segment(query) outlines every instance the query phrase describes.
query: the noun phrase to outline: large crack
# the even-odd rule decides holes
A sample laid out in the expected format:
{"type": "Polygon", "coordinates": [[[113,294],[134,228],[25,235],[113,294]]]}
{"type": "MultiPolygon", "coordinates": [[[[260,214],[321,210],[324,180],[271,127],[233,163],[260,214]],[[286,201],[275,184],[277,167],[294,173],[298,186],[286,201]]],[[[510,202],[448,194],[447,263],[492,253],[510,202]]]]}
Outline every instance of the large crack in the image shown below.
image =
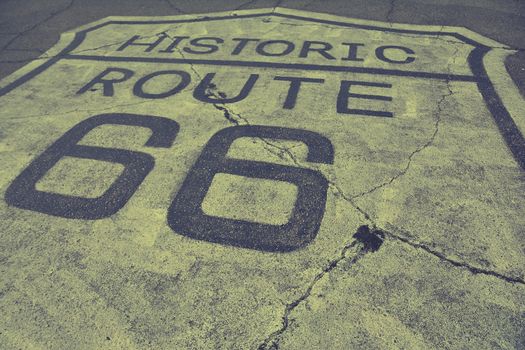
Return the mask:
{"type": "MultiPolygon", "coordinates": [[[[442,96],[439,102],[435,117],[434,131],[427,142],[412,152],[408,158],[408,161],[403,171],[398,174],[386,182],[358,195],[350,196],[344,193],[341,187],[334,181],[327,178],[330,187],[335,195],[346,201],[364,217],[377,232],[382,232],[387,236],[410,245],[415,248],[421,249],[457,267],[465,268],[474,274],[483,274],[493,276],[512,283],[524,283],[523,279],[516,277],[509,277],[497,272],[472,266],[466,263],[454,260],[447,257],[443,254],[421,243],[414,242],[407,238],[378,228],[371,218],[369,214],[355,203],[354,199],[367,195],[380,188],[390,184],[405,174],[409,169],[415,155],[432,145],[439,131],[439,126],[441,119],[442,105],[448,97],[453,94],[450,85],[450,81],[446,80],[446,84],[448,92],[442,96]]],[[[302,164],[288,147],[281,146],[263,138],[257,138],[265,143],[267,150],[285,160],[291,160],[296,166],[313,168],[319,171],[310,165],[302,164]],[[276,153],[273,149],[277,149],[276,153]]],[[[221,112],[224,118],[233,125],[250,125],[249,121],[238,113],[236,113],[224,103],[213,103],[214,108],[221,112]]],[[[209,85],[206,90],[208,96],[219,99],[227,97],[223,92],[219,91],[215,85],[209,85]]],[[[71,7],[74,1],[72,0],[68,6],[62,10],[55,13],[48,17],[48,20],[71,7]]],[[[201,81],[202,77],[193,64],[189,63],[190,68],[201,81]]],[[[82,51],[96,50],[105,47],[118,44],[114,43],[96,48],[87,49],[82,51]]],[[[173,40],[166,32],[156,33],[155,36],[164,35],[173,40]]],[[[273,11],[281,4],[282,0],[276,2],[273,11]]],[[[342,255],[346,254],[348,245],[344,246],[342,255]]],[[[181,56],[185,58],[183,51],[177,48],[181,56]]],[[[323,272],[324,275],[333,269],[333,268],[323,272]]],[[[396,0],[392,0],[392,7],[394,7],[396,0]]]]}
{"type": "MultiPolygon", "coordinates": [[[[291,314],[299,305],[307,301],[317,283],[334,269],[344,260],[349,259],[347,252],[363,240],[358,236],[360,232],[366,236],[376,237],[380,242],[374,251],[380,247],[386,237],[423,251],[455,267],[463,269],[474,275],[492,276],[508,283],[525,285],[523,278],[507,276],[498,272],[473,266],[464,262],[458,261],[450,258],[436,250],[431,248],[426,245],[412,240],[397,234],[380,229],[368,213],[355,203],[354,199],[371,193],[380,188],[388,185],[407,173],[415,156],[433,144],[438,133],[444,104],[447,98],[453,95],[449,80],[445,80],[447,92],[438,101],[435,117],[434,130],[427,142],[420,146],[409,155],[407,163],[402,171],[388,181],[356,196],[347,196],[335,181],[327,180],[334,193],[352,205],[367,221],[371,223],[372,229],[367,226],[361,226],[353,237],[356,239],[343,247],[338,257],[329,262],[313,279],[300,297],[287,304],[283,313],[281,327],[270,335],[259,345],[258,350],[277,350],[282,336],[288,329],[291,323],[291,314]]],[[[370,250],[365,243],[350,260],[348,266],[354,265],[370,250]]],[[[289,149],[282,149],[297,166],[303,166],[289,149]]],[[[459,50],[457,46],[453,56],[453,64],[459,50]]],[[[390,15],[395,5],[395,0],[393,0],[390,15]]]]}
{"type": "Polygon", "coordinates": [[[281,321],[281,327],[272,333],[258,346],[257,350],[275,350],[279,349],[279,344],[283,335],[289,328],[293,321],[291,315],[296,308],[307,301],[316,285],[328,274],[340,265],[343,261],[348,260],[346,264],[349,267],[354,265],[368,253],[377,251],[382,245],[386,238],[392,239],[408,245],[411,247],[422,250],[451,265],[465,270],[475,275],[479,274],[498,278],[508,283],[525,285],[525,281],[521,278],[511,277],[489,270],[478,268],[449,258],[423,244],[417,243],[394,233],[379,229],[375,226],[371,229],[365,225],[358,228],[353,237],[355,240],[345,245],[341,250],[338,256],[327,263],[318,274],[316,274],[310,283],[302,294],[291,302],[286,304],[281,321]],[[359,245],[361,247],[352,255],[348,254],[351,250],[359,245]]]}
{"type": "MultiPolygon", "coordinates": [[[[482,274],[499,278],[507,282],[524,284],[525,282],[520,277],[510,277],[494,271],[473,266],[469,264],[448,258],[443,254],[421,243],[411,241],[410,239],[382,229],[373,221],[368,213],[356,204],[355,200],[358,196],[363,196],[375,190],[373,189],[364,194],[356,196],[348,196],[337,183],[325,175],[332,191],[337,197],[341,198],[350,204],[354,209],[360,213],[363,217],[373,228],[371,232],[376,233],[381,233],[381,237],[387,236],[416,248],[421,249],[447,262],[456,267],[464,268],[474,274],[482,274]]],[[[410,154],[405,170],[388,181],[388,185],[405,174],[409,169],[414,156],[432,145],[438,133],[443,109],[442,105],[453,92],[450,86],[450,81],[446,80],[447,93],[444,94],[438,102],[435,117],[434,130],[428,141],[410,154]]],[[[320,171],[321,170],[311,165],[301,163],[289,148],[274,143],[264,138],[257,138],[265,143],[265,149],[271,153],[278,156],[284,160],[292,161],[295,166],[302,167],[306,167],[320,171]],[[277,152],[272,151],[276,148],[277,152]]],[[[249,121],[238,113],[233,111],[223,103],[213,103],[214,108],[221,112],[223,116],[226,120],[234,125],[250,125],[249,121]]],[[[208,95],[217,99],[226,97],[226,95],[218,89],[216,85],[207,86],[206,92],[208,95]]],[[[331,271],[335,266],[323,270],[320,277],[316,276],[304,295],[302,300],[306,299],[314,285],[325,274],[331,271]]],[[[333,260],[338,262],[343,259],[353,242],[343,247],[342,252],[338,258],[333,260]]],[[[202,77],[190,62],[190,68],[201,81],[202,77]]],[[[294,303],[288,305],[286,313],[289,314],[297,305],[291,307],[294,303]]],[[[184,58],[184,54],[182,50],[178,49],[181,56],[184,58]]],[[[455,55],[453,57],[455,61],[455,55]]]]}
{"type": "MultiPolygon", "coordinates": [[[[373,252],[379,249],[385,238],[397,241],[423,251],[455,267],[463,269],[475,275],[481,275],[492,276],[508,283],[525,285],[525,281],[518,277],[510,277],[494,271],[473,266],[464,262],[455,260],[428,246],[397,234],[383,230],[377,227],[366,211],[360,208],[353,199],[369,194],[378,189],[388,185],[407,173],[416,155],[432,145],[438,133],[441,120],[442,105],[453,92],[450,86],[450,82],[446,79],[446,84],[448,92],[442,96],[437,105],[435,116],[434,130],[427,142],[420,146],[409,155],[407,163],[402,171],[388,181],[356,196],[348,196],[335,181],[328,179],[329,185],[334,194],[351,204],[371,225],[372,229],[367,226],[361,226],[353,236],[354,240],[344,245],[341,249],[338,256],[325,265],[318,274],[316,274],[305,290],[298,298],[287,304],[283,313],[281,327],[266,338],[259,346],[259,350],[278,349],[281,337],[288,329],[292,322],[291,315],[296,308],[307,301],[316,285],[333,270],[339,266],[343,261],[347,261],[348,266],[354,265],[369,252],[373,252]],[[349,254],[354,248],[358,248],[355,254],[349,254]]],[[[307,166],[299,161],[289,148],[275,144],[265,138],[258,138],[264,142],[267,150],[283,159],[290,160],[296,165],[302,167],[307,166]]],[[[249,121],[240,114],[235,112],[224,103],[212,103],[213,107],[219,111],[228,122],[234,125],[249,125],[249,121]]],[[[206,88],[206,94],[218,100],[223,99],[227,96],[218,89],[216,85],[211,85],[206,88]]],[[[197,77],[202,81],[202,77],[190,61],[190,68],[197,77]]],[[[279,6],[281,1],[277,1],[273,11],[279,6]]],[[[177,48],[181,56],[185,58],[181,49],[177,48]]],[[[162,33],[169,37],[168,33],[162,33]]]]}
{"type": "Polygon", "coordinates": [[[292,320],[290,318],[291,314],[295,309],[309,298],[314,288],[320,280],[336,268],[339,264],[345,260],[349,260],[346,265],[351,266],[355,264],[367,253],[378,251],[384,240],[384,234],[379,230],[370,230],[368,226],[360,226],[353,236],[354,240],[343,247],[338,257],[328,262],[322,270],[316,275],[303,293],[296,299],[286,305],[284,313],[282,317],[282,323],[280,328],[271,334],[258,346],[258,350],[275,350],[279,348],[279,342],[281,337],[291,324],[292,320]],[[350,258],[348,255],[349,250],[360,245],[355,255],[350,258]]]}
{"type": "MultiPolygon", "coordinates": [[[[341,249],[338,256],[325,265],[318,274],[316,274],[305,290],[298,298],[287,304],[283,313],[281,327],[266,338],[259,346],[259,350],[278,349],[281,337],[288,329],[292,322],[291,315],[296,308],[307,301],[316,285],[328,274],[339,266],[342,262],[347,261],[347,266],[353,266],[368,253],[377,251],[386,238],[397,241],[416,249],[421,250],[455,267],[463,269],[475,275],[481,275],[492,276],[508,283],[525,285],[525,281],[518,277],[510,277],[494,271],[473,266],[464,262],[455,260],[428,246],[397,234],[383,230],[377,227],[366,211],[361,208],[355,203],[354,199],[367,195],[383,187],[391,184],[408,172],[415,156],[433,144],[438,133],[441,120],[442,106],[448,97],[454,94],[450,86],[450,81],[446,80],[447,93],[442,96],[437,105],[435,116],[434,130],[427,142],[420,146],[409,155],[407,163],[402,171],[387,181],[367,191],[354,196],[348,196],[336,182],[328,179],[329,185],[334,194],[351,204],[371,225],[371,229],[367,226],[361,226],[353,236],[354,240],[344,245],[341,249]],[[353,255],[349,253],[355,249],[357,249],[353,255]]],[[[264,138],[258,138],[264,142],[267,150],[283,159],[290,160],[297,166],[305,167],[291,151],[290,148],[278,145],[264,138]]],[[[235,112],[224,103],[212,103],[213,107],[219,111],[228,122],[234,125],[250,125],[249,121],[240,114],[235,112]]],[[[218,89],[216,85],[211,85],[206,88],[206,94],[218,100],[225,98],[225,94],[218,89]]],[[[395,9],[395,0],[391,0],[391,7],[386,17],[390,21],[395,9]]],[[[190,68],[202,82],[202,77],[190,61],[190,68]]],[[[241,4],[240,8],[256,2],[256,0],[241,4]]],[[[282,1],[277,1],[272,11],[273,13],[282,1]]],[[[185,58],[181,49],[177,48],[181,56],[185,58]]],[[[3,49],[9,48],[7,44],[3,49]]],[[[101,48],[87,49],[96,50],[101,48]]],[[[163,33],[169,37],[167,33],[163,33]]]]}
{"type": "MultiPolygon", "coordinates": [[[[495,277],[509,283],[525,284],[524,279],[517,277],[509,277],[497,272],[472,266],[466,263],[451,259],[439,252],[421,243],[415,242],[407,238],[394,233],[378,229],[368,214],[355,203],[354,199],[371,193],[380,188],[390,184],[405,174],[409,169],[415,155],[432,145],[439,131],[439,126],[441,119],[442,105],[448,97],[453,94],[448,80],[446,80],[448,93],[443,95],[438,104],[433,133],[427,142],[412,152],[404,169],[388,181],[356,196],[347,196],[335,181],[328,180],[330,187],[334,193],[352,205],[368,221],[372,223],[372,231],[366,226],[361,226],[354,236],[355,240],[343,247],[338,257],[332,260],[315,276],[302,295],[291,303],[287,304],[283,315],[281,328],[273,333],[260,345],[258,349],[277,349],[280,337],[288,328],[290,324],[290,316],[294,309],[307,300],[316,284],[340,264],[344,260],[350,259],[348,264],[353,265],[368,252],[377,250],[385,237],[404,243],[416,249],[422,250],[456,267],[468,270],[471,274],[480,274],[495,277]],[[350,257],[347,253],[361,243],[361,247],[354,256],[350,257]],[[367,241],[366,237],[375,242],[375,246],[367,241]]],[[[225,119],[233,125],[249,124],[248,120],[239,114],[234,112],[225,103],[213,103],[214,108],[220,111],[225,119]]],[[[273,143],[265,139],[260,138],[268,148],[276,148],[278,152],[270,151],[284,159],[284,154],[298,166],[304,166],[288,148],[273,143]]],[[[217,99],[226,98],[225,94],[219,91],[215,85],[209,85],[205,91],[208,95],[217,99]]],[[[190,62],[190,67],[196,76],[202,80],[201,75],[190,62]]],[[[103,47],[82,50],[83,51],[96,50],[103,47]]],[[[393,0],[390,15],[393,11],[395,0],[393,0]]],[[[278,0],[273,11],[281,4],[278,0]]],[[[184,58],[184,53],[179,49],[180,55],[184,58]]],[[[164,32],[163,34],[170,36],[164,32]]]]}
{"type": "MultiPolygon", "coordinates": [[[[349,203],[352,207],[362,215],[365,220],[371,224],[373,232],[380,232],[385,236],[407,244],[415,248],[421,249],[456,267],[464,268],[474,274],[481,274],[495,277],[507,282],[525,284],[525,282],[522,278],[507,276],[498,272],[470,265],[465,262],[460,261],[449,258],[444,254],[422,243],[413,241],[400,235],[379,227],[366,211],[356,204],[353,197],[346,195],[339,185],[334,181],[325,176],[329,185],[335,195],[349,203]]],[[[269,143],[270,146],[278,148],[281,152],[286,154],[288,157],[296,166],[303,167],[307,166],[306,164],[302,164],[290,150],[289,148],[283,147],[269,143]]],[[[310,168],[313,168],[318,171],[320,170],[310,166],[310,168]]]]}
{"type": "MultiPolygon", "coordinates": [[[[494,271],[480,268],[448,258],[443,254],[427,246],[391,232],[380,229],[365,211],[354,202],[353,198],[346,195],[336,182],[327,178],[330,187],[335,194],[351,204],[367,221],[371,223],[372,229],[367,226],[361,226],[353,237],[353,241],[344,245],[337,257],[332,260],[315,276],[302,294],[297,298],[286,305],[283,314],[280,328],[271,334],[258,346],[258,350],[275,350],[279,348],[279,342],[282,336],[288,329],[292,322],[291,314],[298,306],[307,301],[318,282],[345,260],[349,260],[347,266],[355,265],[366,253],[377,251],[386,237],[406,244],[414,248],[422,250],[456,267],[464,269],[473,274],[480,274],[495,277],[509,283],[516,283],[525,285],[523,279],[516,277],[510,277],[494,271]],[[355,255],[349,256],[349,251],[360,244],[362,245],[355,255]]],[[[443,95],[438,104],[436,115],[435,129],[429,140],[422,146],[412,153],[412,157],[432,144],[439,130],[440,116],[442,109],[441,104],[453,93],[447,80],[447,87],[448,93],[443,95]]],[[[291,151],[289,148],[277,145],[263,138],[259,138],[269,147],[277,149],[279,157],[290,160],[297,166],[305,167],[291,151]]],[[[234,112],[223,104],[213,103],[215,108],[223,113],[224,118],[234,125],[240,125],[238,118],[244,122],[243,124],[249,125],[248,120],[239,114],[234,112]]],[[[224,94],[217,90],[215,86],[210,86],[207,92],[212,96],[224,98],[224,94]]],[[[192,67],[195,74],[200,77],[199,73],[192,67]]],[[[272,155],[276,153],[265,147],[272,155]]]]}
{"type": "MultiPolygon", "coordinates": [[[[295,165],[299,167],[305,167],[319,171],[322,171],[313,165],[301,163],[289,148],[284,146],[281,146],[267,139],[260,137],[256,138],[265,144],[264,148],[272,154],[278,156],[281,160],[290,161],[295,165]],[[276,153],[273,149],[277,149],[276,153]]],[[[224,103],[212,103],[213,107],[222,113],[223,116],[227,121],[236,126],[243,125],[251,125],[248,119],[235,112],[224,103]]],[[[368,214],[355,203],[352,198],[345,194],[343,190],[338,186],[336,182],[325,176],[330,187],[336,196],[340,197],[351,204],[353,208],[357,210],[368,222],[372,223],[368,214]]],[[[208,97],[213,97],[218,99],[227,97],[224,93],[218,90],[216,85],[208,85],[205,90],[208,97]]],[[[189,64],[190,68],[197,78],[202,81],[202,76],[195,68],[191,61],[189,64]]],[[[184,52],[177,47],[176,49],[183,58],[185,58],[184,52]]],[[[163,33],[166,35],[169,37],[168,33],[163,33]]]]}
{"type": "MultiPolygon", "coordinates": [[[[225,119],[231,123],[236,126],[243,124],[249,125],[248,120],[230,110],[225,103],[219,103],[215,102],[212,103],[213,107],[220,111],[223,115],[225,119]],[[233,117],[237,116],[238,120],[233,117]],[[239,122],[242,121],[243,123],[239,122]]],[[[205,93],[208,97],[212,97],[218,100],[225,98],[226,94],[218,90],[216,85],[210,83],[205,89],[205,93]]],[[[190,70],[195,74],[198,79],[202,81],[203,79],[202,75],[199,73],[191,62],[189,62],[190,70]]],[[[176,49],[183,59],[187,59],[183,51],[177,46],[176,49]]],[[[162,33],[167,36],[169,39],[174,40],[167,32],[162,33]]]]}
{"type": "Polygon", "coordinates": [[[524,278],[507,276],[498,272],[473,266],[464,262],[462,262],[449,258],[442,253],[436,250],[431,248],[426,245],[421,243],[415,242],[407,238],[394,233],[390,231],[383,231],[386,237],[399,241],[417,249],[420,249],[456,267],[466,269],[471,273],[475,275],[479,274],[488,276],[492,276],[502,280],[509,283],[525,285],[525,281],[524,278]]]}
{"type": "MultiPolygon", "coordinates": [[[[357,210],[362,213],[369,222],[371,222],[375,229],[379,229],[377,225],[366,212],[355,204],[355,199],[365,196],[381,188],[389,185],[407,173],[413,161],[414,156],[433,144],[438,134],[441,120],[441,114],[443,110],[442,104],[445,103],[446,99],[453,95],[449,80],[445,80],[446,83],[447,93],[443,94],[437,105],[437,109],[435,113],[435,118],[434,131],[427,142],[412,152],[403,171],[399,173],[387,181],[363,193],[349,197],[341,196],[345,199],[357,210]]],[[[511,283],[525,284],[524,278],[507,276],[499,272],[470,265],[470,264],[449,258],[444,254],[426,245],[386,230],[381,230],[387,236],[416,248],[421,249],[456,267],[464,268],[474,274],[483,274],[488,276],[492,276],[511,283]]],[[[452,56],[452,65],[454,65],[456,60],[459,49],[456,46],[456,50],[452,56]]]]}
{"type": "Polygon", "coordinates": [[[301,295],[290,303],[286,304],[283,314],[280,328],[272,333],[258,346],[257,350],[275,350],[279,349],[279,343],[283,335],[288,329],[292,323],[291,314],[299,305],[306,302],[311,295],[314,288],[319,282],[322,279],[345,260],[348,260],[347,266],[349,267],[354,265],[369,252],[375,252],[381,247],[386,238],[400,242],[413,248],[422,250],[451,265],[465,270],[474,275],[483,275],[495,277],[505,282],[514,284],[525,285],[525,281],[521,278],[517,277],[510,277],[497,272],[472,266],[468,264],[451,259],[421,243],[414,242],[407,238],[378,228],[374,224],[372,228],[366,225],[361,226],[353,236],[355,240],[345,245],[341,250],[339,256],[330,261],[319,273],[315,275],[312,281],[301,295]],[[350,257],[348,253],[351,249],[358,246],[361,245],[355,254],[350,257]]]}
{"type": "MultiPolygon", "coordinates": [[[[250,125],[249,120],[240,114],[233,111],[226,103],[215,102],[211,105],[216,109],[221,112],[223,116],[227,121],[236,126],[243,125],[250,125]]],[[[288,160],[283,155],[283,153],[288,153],[296,162],[296,159],[288,148],[276,144],[267,139],[258,136],[257,139],[263,142],[266,150],[284,160],[288,160]],[[275,153],[274,148],[280,151],[276,152],[275,153]]],[[[205,89],[205,93],[207,97],[211,97],[218,100],[223,99],[227,97],[225,93],[219,90],[215,84],[209,84],[205,89]]],[[[202,76],[190,61],[189,64],[190,68],[197,78],[202,81],[202,76]]],[[[184,52],[177,46],[176,49],[182,58],[186,59],[184,52]]],[[[174,40],[167,32],[162,33],[172,40],[174,40]]]]}
{"type": "MultiPolygon", "coordinates": [[[[365,193],[355,196],[347,196],[337,183],[327,177],[329,185],[335,195],[346,201],[356,210],[371,224],[372,230],[365,226],[360,227],[354,236],[355,240],[343,247],[339,256],[326,265],[318,275],[316,275],[304,293],[293,302],[287,305],[283,318],[283,326],[269,337],[266,342],[261,345],[260,349],[266,349],[269,344],[287,329],[291,312],[301,303],[307,299],[314,287],[321,278],[331,271],[343,260],[348,258],[346,253],[360,242],[364,244],[350,264],[355,264],[366,252],[378,250],[380,243],[375,249],[363,237],[379,237],[382,242],[385,237],[407,244],[414,248],[422,250],[456,267],[465,269],[474,274],[481,274],[495,277],[510,283],[525,284],[524,279],[517,277],[510,277],[494,271],[477,267],[449,258],[443,254],[421,243],[413,241],[400,235],[379,228],[367,212],[358,206],[353,199],[363,196],[376,190],[372,189],[365,193]]],[[[409,169],[415,155],[421,152],[432,145],[439,132],[439,127],[444,104],[447,98],[453,95],[449,80],[445,80],[447,91],[438,102],[435,117],[434,130],[427,142],[420,146],[412,152],[403,171],[392,178],[388,182],[377,187],[386,186],[405,174],[409,169]]],[[[315,168],[310,165],[302,164],[289,148],[275,144],[265,138],[258,138],[266,144],[267,150],[285,160],[290,160],[297,166],[315,168]],[[278,152],[274,152],[269,148],[275,148],[278,152]]],[[[224,118],[233,125],[250,125],[249,121],[238,113],[236,113],[224,103],[213,103],[214,108],[221,112],[224,118]]],[[[208,95],[217,99],[226,98],[225,94],[218,89],[216,85],[209,85],[205,91],[208,95]]],[[[202,76],[190,62],[189,64],[191,69],[198,78],[202,81],[202,76]]],[[[452,57],[454,63],[459,49],[458,47],[452,57]]],[[[183,51],[177,48],[181,56],[185,58],[183,51]]],[[[273,9],[279,5],[280,0],[273,9]]],[[[162,34],[169,36],[166,32],[162,34]]]]}

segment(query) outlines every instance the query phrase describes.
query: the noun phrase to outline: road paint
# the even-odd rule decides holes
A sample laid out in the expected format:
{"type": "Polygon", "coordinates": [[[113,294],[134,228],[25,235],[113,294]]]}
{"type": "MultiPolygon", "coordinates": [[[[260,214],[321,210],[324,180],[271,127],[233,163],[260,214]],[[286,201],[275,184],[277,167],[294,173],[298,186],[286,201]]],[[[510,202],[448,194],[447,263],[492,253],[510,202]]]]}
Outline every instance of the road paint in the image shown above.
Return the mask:
{"type": "Polygon", "coordinates": [[[14,347],[70,348],[306,348],[405,347],[418,348],[519,348],[523,343],[525,293],[523,239],[525,144],[524,102],[504,68],[503,59],[515,51],[463,28],[391,24],[279,8],[171,17],[110,17],[63,35],[56,47],[0,83],[0,177],[1,311],[1,342],[14,347]]]}

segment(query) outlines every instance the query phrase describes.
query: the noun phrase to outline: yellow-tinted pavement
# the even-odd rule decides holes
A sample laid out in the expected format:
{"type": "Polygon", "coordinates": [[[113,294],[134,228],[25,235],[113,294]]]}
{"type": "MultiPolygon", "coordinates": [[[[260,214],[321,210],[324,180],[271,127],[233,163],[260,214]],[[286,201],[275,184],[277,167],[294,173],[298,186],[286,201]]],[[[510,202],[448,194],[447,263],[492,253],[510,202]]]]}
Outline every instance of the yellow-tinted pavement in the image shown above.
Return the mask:
{"type": "Polygon", "coordinates": [[[0,342],[4,348],[83,349],[272,349],[517,349],[525,347],[525,276],[524,235],[525,101],[505,70],[504,59],[516,51],[464,28],[393,24],[278,8],[168,17],[110,17],[63,34],[59,43],[43,56],[3,80],[0,86],[0,245],[1,249],[0,342]]]}

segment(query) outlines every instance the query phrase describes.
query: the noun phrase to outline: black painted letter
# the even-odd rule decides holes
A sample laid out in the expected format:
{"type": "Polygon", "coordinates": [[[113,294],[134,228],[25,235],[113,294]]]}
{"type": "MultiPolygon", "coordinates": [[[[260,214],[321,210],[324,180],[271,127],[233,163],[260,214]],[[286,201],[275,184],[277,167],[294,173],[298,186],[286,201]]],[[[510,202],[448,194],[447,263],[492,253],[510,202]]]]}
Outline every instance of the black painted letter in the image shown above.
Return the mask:
{"type": "Polygon", "coordinates": [[[302,82],[313,83],[324,83],[324,79],[305,78],[299,77],[286,77],[276,76],[273,80],[284,81],[289,81],[290,85],[286,99],[284,103],[283,108],[288,109],[293,109],[295,106],[299,90],[302,82]]]}
{"type": "Polygon", "coordinates": [[[221,38],[215,37],[200,37],[202,38],[197,38],[190,41],[191,45],[196,47],[205,48],[205,50],[196,50],[190,47],[185,47],[183,50],[188,53],[195,54],[210,54],[217,51],[219,48],[217,45],[211,44],[202,43],[201,41],[210,41],[210,40],[214,41],[218,44],[222,43],[225,41],[221,38]]]}
{"type": "Polygon", "coordinates": [[[364,61],[364,59],[359,57],[357,55],[359,47],[362,47],[366,45],[362,43],[342,43],[342,45],[344,45],[348,46],[348,55],[341,60],[345,61],[355,61],[359,62],[360,61],[364,61]]]}
{"type": "Polygon", "coordinates": [[[106,69],[79,90],[76,94],[80,94],[84,93],[90,89],[97,84],[103,84],[103,96],[114,96],[114,89],[113,85],[127,80],[133,76],[134,72],[128,69],[120,68],[115,68],[111,67],[106,69]],[[114,72],[119,72],[122,76],[119,78],[114,78],[110,79],[104,78],[114,72]]]}
{"type": "Polygon", "coordinates": [[[386,101],[391,101],[392,99],[390,96],[370,95],[350,93],[350,87],[353,85],[386,88],[391,88],[392,84],[372,82],[350,81],[342,80],[337,100],[337,113],[362,115],[384,117],[394,117],[391,112],[356,109],[348,109],[348,100],[350,97],[364,99],[386,101]]]}
{"type": "Polygon", "coordinates": [[[215,76],[215,73],[208,73],[194,90],[193,95],[197,100],[208,103],[231,103],[238,102],[246,98],[252,89],[259,76],[258,74],[251,74],[247,81],[237,96],[231,98],[221,97],[222,98],[212,97],[208,90],[209,88],[215,84],[211,83],[215,76]]]}
{"type": "Polygon", "coordinates": [[[255,42],[260,41],[260,39],[246,38],[232,38],[232,41],[240,41],[231,53],[233,55],[239,55],[243,49],[244,49],[248,42],[253,41],[251,42],[255,42]]]}
{"type": "Polygon", "coordinates": [[[143,51],[146,52],[150,52],[162,42],[167,36],[165,35],[159,35],[155,41],[146,43],[142,42],[136,42],[138,38],[139,39],[140,39],[140,35],[135,35],[117,49],[117,51],[122,51],[128,47],[131,46],[143,46],[148,47],[143,51]]]}
{"type": "Polygon", "coordinates": [[[294,43],[284,40],[270,40],[262,42],[256,46],[256,51],[259,55],[266,56],[283,56],[287,55],[293,51],[295,47],[294,43]],[[274,45],[275,44],[283,44],[285,45],[284,49],[280,52],[269,52],[265,50],[266,47],[270,45],[274,45]]]}
{"type": "Polygon", "coordinates": [[[134,95],[141,98],[158,99],[165,98],[173,95],[179,92],[185,88],[191,81],[191,77],[188,73],[184,71],[174,70],[169,70],[165,71],[158,71],[147,75],[139,79],[135,84],[133,90],[134,95]],[[151,93],[145,92],[143,88],[145,83],[153,78],[162,75],[178,75],[181,79],[178,85],[167,91],[160,93],[151,93]]]}
{"type": "Polygon", "coordinates": [[[327,52],[333,48],[333,46],[332,45],[326,42],[316,41],[304,41],[303,45],[300,52],[299,57],[305,58],[308,56],[308,52],[312,51],[320,53],[321,55],[327,59],[334,60],[336,58],[327,52]],[[316,45],[320,45],[321,47],[316,48],[312,48],[312,44],[316,45]]]}
{"type": "Polygon", "coordinates": [[[377,58],[383,61],[388,63],[399,64],[407,64],[415,61],[415,56],[407,56],[410,55],[414,55],[415,53],[412,49],[400,46],[381,46],[376,49],[376,54],[377,58]],[[388,50],[397,50],[402,51],[407,54],[406,58],[402,60],[395,60],[391,58],[389,58],[385,56],[385,51],[388,50]]]}

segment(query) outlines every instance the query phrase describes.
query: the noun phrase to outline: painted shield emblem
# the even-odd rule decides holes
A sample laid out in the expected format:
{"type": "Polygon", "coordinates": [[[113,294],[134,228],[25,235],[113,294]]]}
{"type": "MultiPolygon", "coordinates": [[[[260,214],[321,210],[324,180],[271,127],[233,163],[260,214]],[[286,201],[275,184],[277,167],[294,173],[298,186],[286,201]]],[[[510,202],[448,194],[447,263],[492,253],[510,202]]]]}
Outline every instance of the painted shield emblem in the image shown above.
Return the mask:
{"type": "MultiPolygon", "coordinates": [[[[0,86],[0,240],[6,280],[4,300],[29,297],[17,310],[6,301],[3,308],[21,333],[4,333],[16,345],[15,334],[30,338],[37,326],[27,320],[37,316],[81,334],[81,322],[94,335],[85,345],[100,348],[107,332],[122,347],[151,345],[184,348],[270,348],[287,339],[288,332],[313,332],[314,316],[304,326],[289,331],[292,312],[296,312],[328,273],[362,263],[363,276],[398,276],[407,260],[439,281],[460,279],[454,290],[470,290],[475,283],[466,280],[482,274],[513,301],[517,297],[503,287],[510,283],[523,290],[523,256],[525,140],[524,103],[505,70],[503,59],[514,51],[464,28],[403,25],[357,20],[285,9],[265,9],[213,14],[147,18],[111,17],[64,34],[58,44],[42,57],[4,80],[0,86]],[[451,277],[431,264],[445,264],[465,275],[451,277]],[[95,322],[85,325],[72,315],[82,313],[95,322]]],[[[465,333],[478,330],[464,324],[465,333]]]]}

